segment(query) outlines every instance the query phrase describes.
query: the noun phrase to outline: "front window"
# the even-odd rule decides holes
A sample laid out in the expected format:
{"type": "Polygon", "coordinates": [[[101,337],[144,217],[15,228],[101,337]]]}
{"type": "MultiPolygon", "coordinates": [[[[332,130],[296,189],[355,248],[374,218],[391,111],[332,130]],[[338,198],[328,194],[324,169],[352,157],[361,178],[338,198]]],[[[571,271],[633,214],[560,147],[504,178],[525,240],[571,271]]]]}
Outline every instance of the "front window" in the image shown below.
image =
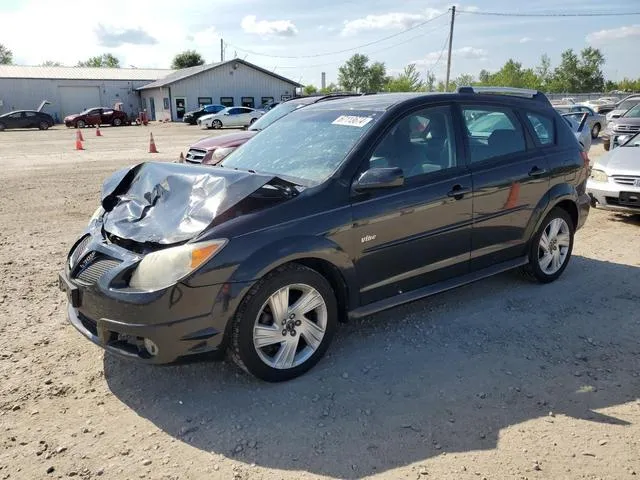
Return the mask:
{"type": "Polygon", "coordinates": [[[640,147],[640,133],[634,135],[625,141],[624,142],[621,146],[626,147],[640,147]]]}
{"type": "Polygon", "coordinates": [[[316,185],[326,180],[340,167],[351,150],[374,123],[380,112],[303,109],[288,115],[276,122],[265,132],[259,134],[229,155],[220,165],[224,167],[255,171],[291,179],[306,186],[316,185]]]}
{"type": "Polygon", "coordinates": [[[640,103],[640,98],[635,98],[633,99],[625,100],[618,105],[617,109],[622,110],[628,110],[637,105],[640,103]]]}
{"type": "Polygon", "coordinates": [[[285,102],[277,106],[270,110],[252,125],[249,129],[257,131],[262,130],[281,118],[304,105],[300,104],[285,102]]]}
{"type": "Polygon", "coordinates": [[[629,109],[626,113],[622,115],[622,117],[627,118],[640,118],[640,104],[637,104],[637,105],[629,109]]]}

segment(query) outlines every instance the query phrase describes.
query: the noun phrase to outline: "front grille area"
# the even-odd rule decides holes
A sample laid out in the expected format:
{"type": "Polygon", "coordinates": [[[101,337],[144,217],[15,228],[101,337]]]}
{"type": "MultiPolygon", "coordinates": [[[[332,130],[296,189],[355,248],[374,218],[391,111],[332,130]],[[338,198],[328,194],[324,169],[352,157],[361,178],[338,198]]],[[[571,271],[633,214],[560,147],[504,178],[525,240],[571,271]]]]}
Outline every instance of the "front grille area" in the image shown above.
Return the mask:
{"type": "Polygon", "coordinates": [[[84,254],[84,251],[90,241],[91,237],[88,235],[84,236],[72,253],[69,259],[69,267],[72,268],[79,262],[80,256],[84,254]]]}
{"type": "Polygon", "coordinates": [[[100,259],[94,260],[77,274],[76,278],[81,281],[88,284],[95,284],[105,273],[118,266],[121,263],[117,260],[106,258],[98,258],[100,259]]]}
{"type": "Polygon", "coordinates": [[[639,132],[640,130],[640,126],[632,125],[616,125],[614,131],[617,133],[622,133],[639,132]]]}
{"type": "Polygon", "coordinates": [[[636,185],[636,182],[640,182],[640,176],[628,176],[614,175],[612,177],[615,183],[623,185],[632,185],[630,186],[636,185]]]}
{"type": "Polygon", "coordinates": [[[202,163],[203,160],[206,155],[206,150],[204,150],[192,148],[188,152],[185,158],[185,161],[191,163],[202,163]]]}

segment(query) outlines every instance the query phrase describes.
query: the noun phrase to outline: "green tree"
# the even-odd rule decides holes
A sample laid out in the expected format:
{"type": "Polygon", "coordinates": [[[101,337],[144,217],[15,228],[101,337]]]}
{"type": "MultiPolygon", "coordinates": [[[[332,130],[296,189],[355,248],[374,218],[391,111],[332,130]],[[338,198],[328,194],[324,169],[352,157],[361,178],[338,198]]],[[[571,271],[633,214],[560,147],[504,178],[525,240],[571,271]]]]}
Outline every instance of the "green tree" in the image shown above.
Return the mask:
{"type": "Polygon", "coordinates": [[[482,84],[483,85],[489,85],[491,81],[491,76],[490,72],[485,69],[482,69],[479,73],[478,77],[479,81],[478,83],[482,84]]]}
{"type": "Polygon", "coordinates": [[[48,60],[46,61],[41,63],[40,66],[47,67],[53,67],[62,66],[62,64],[60,62],[48,60]]]}
{"type": "Polygon", "coordinates": [[[304,86],[303,93],[306,95],[311,95],[317,93],[318,91],[317,87],[311,84],[304,86]]]}
{"type": "Polygon", "coordinates": [[[560,65],[555,68],[550,86],[550,91],[555,92],[566,92],[575,93],[580,92],[580,70],[579,59],[573,49],[569,49],[562,52],[560,65]]]}
{"type": "Polygon", "coordinates": [[[436,91],[439,92],[444,92],[445,90],[445,82],[441,80],[437,82],[436,91]]]}
{"type": "Polygon", "coordinates": [[[580,91],[585,92],[599,92],[604,90],[604,75],[602,71],[602,66],[604,65],[605,61],[603,54],[599,50],[592,47],[587,47],[582,50],[580,54],[579,68],[580,82],[580,91]]]}
{"type": "Polygon", "coordinates": [[[522,68],[522,64],[511,59],[509,59],[500,70],[493,74],[489,74],[488,80],[488,84],[494,86],[500,86],[522,88],[539,88],[539,79],[535,72],[531,68],[525,69],[522,68]]]}
{"type": "Polygon", "coordinates": [[[346,91],[363,91],[367,86],[369,67],[368,65],[369,59],[366,55],[358,54],[354,54],[345,64],[339,67],[338,82],[346,91]]]}
{"type": "Polygon", "coordinates": [[[475,79],[473,75],[467,74],[461,74],[455,79],[450,84],[450,91],[455,91],[457,87],[467,86],[471,86],[475,83],[475,79]]]}
{"type": "Polygon", "coordinates": [[[410,92],[421,91],[425,89],[425,83],[421,80],[420,75],[417,70],[415,64],[410,64],[404,67],[404,71],[396,77],[390,78],[387,85],[387,90],[391,92],[410,92]]]}
{"type": "Polygon", "coordinates": [[[386,74],[386,68],[384,63],[378,62],[374,62],[369,68],[367,74],[367,79],[366,83],[365,88],[367,92],[379,92],[384,90],[384,88],[388,81],[388,78],[386,74]]]}
{"type": "Polygon", "coordinates": [[[10,65],[13,61],[13,55],[12,51],[8,49],[8,48],[1,44],[0,45],[0,64],[10,65]]]}
{"type": "Polygon", "coordinates": [[[546,89],[550,83],[552,79],[552,74],[553,72],[551,68],[551,61],[548,55],[546,53],[541,56],[539,65],[536,67],[535,72],[537,74],[540,86],[542,89],[546,89]]]}
{"type": "Polygon", "coordinates": [[[77,66],[82,67],[111,68],[120,68],[120,63],[118,59],[113,55],[109,53],[105,53],[105,54],[98,56],[91,57],[85,61],[79,61],[77,66]]]}
{"type": "Polygon", "coordinates": [[[320,90],[320,93],[325,94],[333,93],[336,92],[340,91],[340,88],[334,83],[330,83],[330,84],[326,86],[326,87],[320,90]]]}
{"type": "Polygon", "coordinates": [[[435,91],[436,79],[436,77],[434,73],[430,71],[427,71],[425,77],[425,90],[429,92],[431,92],[435,91]]]}
{"type": "Polygon", "coordinates": [[[176,55],[173,59],[171,66],[172,69],[181,69],[195,66],[204,65],[205,62],[203,58],[200,54],[193,50],[187,50],[176,55]]]}

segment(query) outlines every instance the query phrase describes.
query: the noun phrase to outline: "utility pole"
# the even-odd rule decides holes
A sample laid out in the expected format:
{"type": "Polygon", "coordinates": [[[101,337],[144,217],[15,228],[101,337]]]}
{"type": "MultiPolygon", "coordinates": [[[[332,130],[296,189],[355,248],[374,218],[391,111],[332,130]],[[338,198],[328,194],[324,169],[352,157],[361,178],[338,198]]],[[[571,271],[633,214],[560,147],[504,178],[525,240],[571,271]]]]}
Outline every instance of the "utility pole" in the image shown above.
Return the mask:
{"type": "Polygon", "coordinates": [[[454,26],[455,16],[455,12],[456,8],[454,4],[451,9],[451,20],[449,38],[448,53],[447,68],[445,86],[445,91],[448,91],[448,89],[450,78],[451,59],[452,51],[452,46],[454,26]]]}
{"type": "Polygon", "coordinates": [[[220,56],[221,62],[224,62],[224,41],[221,37],[220,42],[220,56]]]}

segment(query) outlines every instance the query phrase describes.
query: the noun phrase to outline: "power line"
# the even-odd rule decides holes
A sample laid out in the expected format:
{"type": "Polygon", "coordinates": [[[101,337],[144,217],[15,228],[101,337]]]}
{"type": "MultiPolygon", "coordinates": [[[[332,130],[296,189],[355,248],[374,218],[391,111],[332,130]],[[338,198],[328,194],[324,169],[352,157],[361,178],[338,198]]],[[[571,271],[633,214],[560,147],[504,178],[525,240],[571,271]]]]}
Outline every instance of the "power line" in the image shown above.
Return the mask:
{"type": "Polygon", "coordinates": [[[373,45],[385,41],[421,27],[446,15],[450,11],[448,10],[443,13],[435,17],[426,20],[404,30],[377,40],[354,47],[337,51],[320,53],[311,55],[290,56],[272,55],[253,51],[239,47],[229,43],[226,44],[232,46],[240,51],[254,55],[273,58],[290,59],[313,58],[328,56],[349,52],[373,45]]]}
{"type": "Polygon", "coordinates": [[[457,12],[460,13],[475,15],[495,16],[516,17],[584,17],[607,16],[619,16],[640,15],[640,12],[606,12],[602,13],[590,12],[575,13],[561,12],[535,13],[522,13],[502,12],[480,11],[458,9],[457,12]]]}
{"type": "MultiPolygon", "coordinates": [[[[367,52],[367,55],[372,55],[384,51],[389,50],[423,37],[427,34],[435,32],[441,30],[449,25],[445,24],[438,27],[428,31],[412,37],[408,39],[398,43],[379,49],[375,50],[371,52],[367,52]]],[[[340,63],[343,63],[343,59],[335,61],[319,64],[296,66],[282,66],[278,65],[277,68],[291,69],[298,68],[311,68],[332,65],[340,63]]],[[[442,51],[438,60],[439,61],[443,54],[442,51]]]]}

